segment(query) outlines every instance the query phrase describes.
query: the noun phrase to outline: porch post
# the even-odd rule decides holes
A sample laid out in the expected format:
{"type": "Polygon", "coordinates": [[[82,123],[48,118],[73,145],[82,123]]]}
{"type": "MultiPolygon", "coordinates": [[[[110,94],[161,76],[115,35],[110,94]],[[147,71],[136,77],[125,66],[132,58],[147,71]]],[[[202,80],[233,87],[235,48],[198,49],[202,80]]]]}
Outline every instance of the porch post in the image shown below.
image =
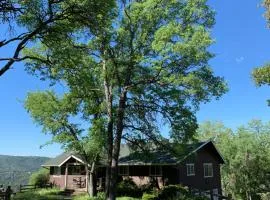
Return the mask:
{"type": "Polygon", "coordinates": [[[67,178],[68,174],[68,165],[66,162],[65,169],[65,190],[67,187],[67,182],[68,176],[67,178]]]}
{"type": "Polygon", "coordinates": [[[86,180],[85,178],[86,182],[86,186],[85,184],[86,188],[86,191],[88,191],[89,177],[89,173],[87,165],[85,166],[86,174],[86,180]]]}

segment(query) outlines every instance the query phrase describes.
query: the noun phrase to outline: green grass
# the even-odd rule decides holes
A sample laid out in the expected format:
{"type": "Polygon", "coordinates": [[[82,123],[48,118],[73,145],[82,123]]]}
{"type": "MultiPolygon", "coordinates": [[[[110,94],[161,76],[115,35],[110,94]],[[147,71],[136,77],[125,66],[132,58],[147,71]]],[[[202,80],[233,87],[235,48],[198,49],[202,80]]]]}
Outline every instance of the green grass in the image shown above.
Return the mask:
{"type": "MultiPolygon", "coordinates": [[[[27,192],[22,193],[18,193],[11,199],[14,200],[63,200],[64,198],[61,194],[63,191],[56,188],[52,188],[54,189],[44,189],[34,190],[27,192]]],[[[97,197],[91,198],[86,194],[81,195],[75,196],[71,199],[74,200],[104,200],[104,195],[100,194],[97,197]]],[[[140,200],[140,199],[128,197],[118,197],[117,200],[140,200]]]]}
{"type": "MultiPolygon", "coordinates": [[[[73,198],[73,200],[104,200],[104,197],[103,196],[91,198],[86,194],[84,195],[80,195],[73,198]]],[[[140,199],[129,197],[118,197],[117,200],[140,200],[140,199]]]]}
{"type": "Polygon", "coordinates": [[[13,200],[60,200],[64,198],[58,193],[62,192],[62,191],[56,188],[52,188],[54,189],[43,189],[32,191],[21,193],[17,193],[13,198],[13,200]]]}

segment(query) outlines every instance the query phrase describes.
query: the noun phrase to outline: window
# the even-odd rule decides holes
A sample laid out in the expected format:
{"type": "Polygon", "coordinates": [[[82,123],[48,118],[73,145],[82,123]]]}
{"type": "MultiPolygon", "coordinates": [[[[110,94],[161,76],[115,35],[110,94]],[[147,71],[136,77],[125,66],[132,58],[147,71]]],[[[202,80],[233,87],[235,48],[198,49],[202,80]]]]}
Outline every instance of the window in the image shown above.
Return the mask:
{"type": "Polygon", "coordinates": [[[193,163],[191,164],[186,164],[187,172],[187,176],[195,176],[195,168],[193,163]]]}
{"type": "Polygon", "coordinates": [[[207,177],[205,178],[209,177],[213,177],[213,167],[212,163],[204,163],[204,177],[207,177]]]}
{"type": "Polygon", "coordinates": [[[61,174],[61,168],[59,167],[54,167],[53,170],[53,175],[58,176],[62,175],[61,174]]]}
{"type": "Polygon", "coordinates": [[[128,176],[129,174],[129,166],[119,166],[119,175],[124,176],[128,176]]]}
{"type": "Polygon", "coordinates": [[[162,176],[162,167],[160,166],[150,166],[150,176],[162,176]]]}
{"type": "Polygon", "coordinates": [[[81,175],[82,173],[81,166],[79,165],[69,165],[68,169],[69,167],[68,171],[69,170],[68,174],[71,175],[81,175]]]}

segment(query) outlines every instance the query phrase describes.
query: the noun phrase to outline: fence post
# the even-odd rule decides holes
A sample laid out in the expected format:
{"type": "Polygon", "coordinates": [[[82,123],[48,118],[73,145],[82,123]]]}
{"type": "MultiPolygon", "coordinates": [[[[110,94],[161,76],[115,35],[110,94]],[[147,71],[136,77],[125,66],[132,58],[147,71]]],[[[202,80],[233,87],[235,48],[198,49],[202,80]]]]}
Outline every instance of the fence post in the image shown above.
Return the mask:
{"type": "Polygon", "coordinates": [[[11,199],[12,189],[11,191],[11,186],[8,186],[5,192],[5,200],[10,200],[11,199]]]}
{"type": "Polygon", "coordinates": [[[20,183],[19,190],[21,194],[22,189],[22,185],[20,183]]]}

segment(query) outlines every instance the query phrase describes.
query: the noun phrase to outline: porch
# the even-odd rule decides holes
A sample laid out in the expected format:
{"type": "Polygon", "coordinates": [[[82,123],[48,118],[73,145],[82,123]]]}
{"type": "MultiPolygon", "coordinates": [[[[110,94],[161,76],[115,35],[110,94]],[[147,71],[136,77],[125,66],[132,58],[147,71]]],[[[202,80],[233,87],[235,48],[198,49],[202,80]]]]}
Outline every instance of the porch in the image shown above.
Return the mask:
{"type": "Polygon", "coordinates": [[[50,167],[50,182],[62,189],[72,190],[81,191],[86,191],[88,182],[87,183],[86,172],[86,166],[76,162],[67,162],[60,167],[56,166],[52,167],[50,167]]]}

